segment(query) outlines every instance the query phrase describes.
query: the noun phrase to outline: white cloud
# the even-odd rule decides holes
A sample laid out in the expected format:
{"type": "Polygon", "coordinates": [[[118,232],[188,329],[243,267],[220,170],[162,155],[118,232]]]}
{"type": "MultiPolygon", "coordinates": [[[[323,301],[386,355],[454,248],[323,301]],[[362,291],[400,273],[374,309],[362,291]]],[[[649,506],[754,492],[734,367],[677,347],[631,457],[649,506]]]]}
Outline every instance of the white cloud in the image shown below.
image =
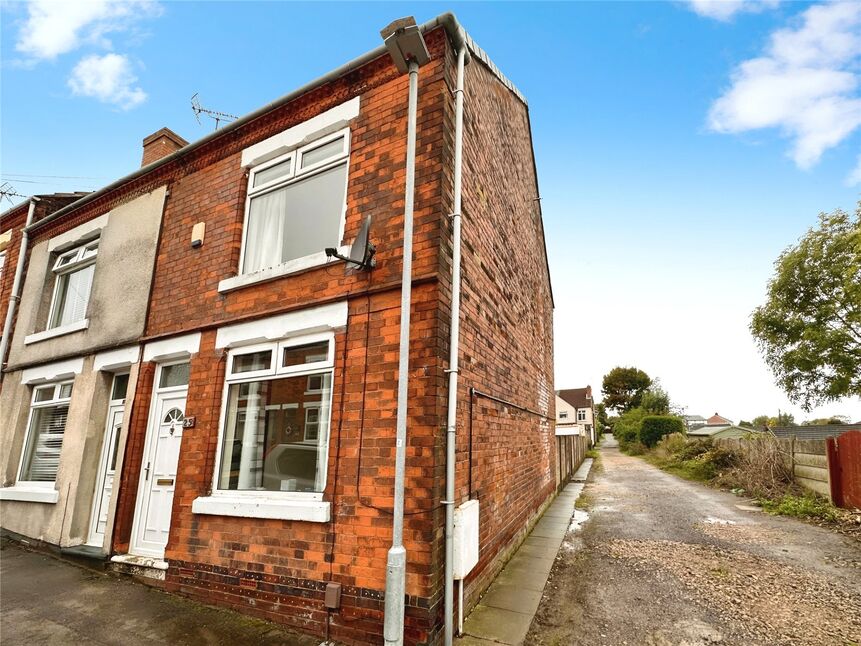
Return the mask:
{"type": "Polygon", "coordinates": [[[709,115],[709,127],[720,133],[737,133],[764,128],[777,128],[792,141],[790,155],[799,167],[808,168],[817,163],[824,152],[844,140],[861,125],[861,98],[858,91],[861,84],[858,73],[861,62],[861,2],[835,2],[812,6],[802,13],[797,26],[774,32],[763,55],[743,62],[732,73],[732,86],[712,105],[709,115]]]}
{"type": "Polygon", "coordinates": [[[52,60],[60,55],[73,51],[85,43],[94,43],[110,50],[111,44],[106,35],[113,32],[129,31],[142,18],[158,15],[161,11],[160,6],[151,0],[32,0],[27,4],[28,14],[19,31],[16,46],[16,50],[29,57],[31,61],[52,60]]]}
{"type": "Polygon", "coordinates": [[[68,82],[74,94],[95,98],[105,103],[111,103],[123,109],[130,109],[142,103],[148,97],[140,87],[133,87],[137,80],[129,60],[126,56],[112,53],[103,56],[91,55],[84,58],[76,65],[68,82]]]}
{"type": "Polygon", "coordinates": [[[775,7],[779,2],[779,0],[688,0],[689,7],[696,13],[702,16],[722,21],[728,21],[734,17],[737,13],[756,13],[766,9],[775,7]]]}

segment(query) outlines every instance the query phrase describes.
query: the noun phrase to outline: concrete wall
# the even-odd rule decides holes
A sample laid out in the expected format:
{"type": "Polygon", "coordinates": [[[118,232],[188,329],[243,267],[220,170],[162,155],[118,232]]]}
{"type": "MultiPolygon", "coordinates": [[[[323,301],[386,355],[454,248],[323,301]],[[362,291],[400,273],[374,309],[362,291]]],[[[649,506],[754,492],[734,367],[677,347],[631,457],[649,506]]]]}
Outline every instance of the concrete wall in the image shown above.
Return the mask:
{"type": "MultiPolygon", "coordinates": [[[[1,527],[25,536],[62,546],[77,545],[86,541],[107,411],[111,374],[102,372],[93,372],[93,356],[86,358],[82,371],[75,376],[55,487],[59,494],[57,503],[43,503],[5,500],[0,503],[1,527]]],[[[26,436],[32,387],[21,383],[21,371],[5,374],[4,388],[0,397],[0,450],[3,486],[12,486],[15,482],[26,436]]]]}
{"type": "Polygon", "coordinates": [[[105,216],[94,218],[74,228],[49,238],[37,239],[32,246],[8,362],[8,369],[51,361],[61,357],[85,354],[91,350],[136,342],[143,333],[152,274],[166,188],[162,186],[114,208],[105,216]],[[54,283],[52,268],[58,250],[64,250],[99,236],[100,242],[87,313],[89,328],[25,345],[25,336],[46,330],[54,283]]]}

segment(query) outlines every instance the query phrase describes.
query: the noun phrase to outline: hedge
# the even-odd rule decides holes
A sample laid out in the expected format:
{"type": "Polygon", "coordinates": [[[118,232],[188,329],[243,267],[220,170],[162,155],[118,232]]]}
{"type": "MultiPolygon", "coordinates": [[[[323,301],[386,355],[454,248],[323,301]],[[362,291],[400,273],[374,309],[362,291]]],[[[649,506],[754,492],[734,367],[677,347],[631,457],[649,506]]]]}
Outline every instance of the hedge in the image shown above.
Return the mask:
{"type": "Polygon", "coordinates": [[[680,433],[684,434],[685,430],[684,424],[681,418],[673,416],[648,416],[643,418],[639,434],[640,440],[646,447],[654,447],[662,437],[671,433],[680,433]]]}

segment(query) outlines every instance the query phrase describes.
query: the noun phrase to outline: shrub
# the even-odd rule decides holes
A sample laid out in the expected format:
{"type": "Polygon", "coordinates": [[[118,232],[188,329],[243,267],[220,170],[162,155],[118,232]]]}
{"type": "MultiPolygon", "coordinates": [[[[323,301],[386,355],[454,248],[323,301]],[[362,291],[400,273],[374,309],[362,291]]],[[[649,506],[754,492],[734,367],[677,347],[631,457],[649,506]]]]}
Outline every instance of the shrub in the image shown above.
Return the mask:
{"type": "Polygon", "coordinates": [[[642,420],[639,432],[639,439],[646,447],[652,447],[656,445],[661,438],[672,433],[684,433],[684,424],[682,419],[674,416],[645,416],[642,420]]]}
{"type": "Polygon", "coordinates": [[[619,442],[622,449],[627,449],[629,445],[637,441],[639,436],[640,427],[642,419],[648,415],[646,411],[640,408],[635,408],[623,414],[614,425],[614,435],[619,442]]]}
{"type": "Polygon", "coordinates": [[[793,476],[789,462],[781,449],[779,441],[772,435],[768,434],[750,436],[733,445],[737,447],[733,454],[733,459],[727,471],[721,474],[720,485],[741,488],[755,495],[770,498],[781,496],[793,487],[793,476]]]}
{"type": "Polygon", "coordinates": [[[655,452],[658,457],[665,460],[673,459],[684,451],[687,447],[688,441],[685,435],[681,433],[672,433],[663,437],[657,444],[655,448],[655,452]]]}

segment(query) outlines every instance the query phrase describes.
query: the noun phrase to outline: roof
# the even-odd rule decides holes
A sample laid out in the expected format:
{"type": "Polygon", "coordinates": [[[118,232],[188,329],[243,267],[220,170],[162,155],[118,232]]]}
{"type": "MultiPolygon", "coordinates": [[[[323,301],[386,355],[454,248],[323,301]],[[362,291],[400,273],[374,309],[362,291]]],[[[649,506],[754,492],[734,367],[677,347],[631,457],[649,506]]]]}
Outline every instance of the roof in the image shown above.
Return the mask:
{"type": "Polygon", "coordinates": [[[768,429],[780,438],[788,438],[795,437],[802,440],[819,440],[838,436],[845,432],[853,430],[861,431],[861,423],[855,424],[825,425],[777,427],[768,429]]]}
{"type": "Polygon", "coordinates": [[[591,408],[593,404],[591,394],[591,386],[587,386],[583,388],[568,389],[556,391],[556,394],[568,404],[576,408],[591,408]]]}
{"type": "Polygon", "coordinates": [[[762,431],[754,429],[731,424],[725,424],[723,425],[710,425],[698,426],[688,430],[686,435],[693,436],[713,436],[723,431],[730,430],[738,430],[747,433],[757,433],[762,431]]]}
{"type": "Polygon", "coordinates": [[[683,419],[689,422],[703,422],[705,425],[706,418],[702,416],[698,415],[683,415],[683,419]]]}
{"type": "Polygon", "coordinates": [[[722,425],[729,426],[733,425],[732,420],[721,416],[716,412],[715,414],[706,420],[706,424],[710,426],[715,425],[722,425]]]}
{"type": "MultiPolygon", "coordinates": [[[[372,61],[388,54],[386,46],[382,44],[376,48],[329,72],[266,105],[183,147],[142,167],[94,192],[88,194],[31,226],[35,229],[47,221],[55,219],[92,201],[127,183],[177,159],[184,157],[193,151],[219,138],[228,136],[241,127],[281,107],[300,96],[310,91],[344,76],[372,61]]],[[[489,69],[492,74],[522,102],[527,105],[525,98],[509,79],[505,77],[488,56],[465,31],[455,16],[448,11],[419,26],[423,34],[439,28],[444,28],[449,38],[459,47],[465,47],[467,63],[473,56],[489,69]]],[[[2,218],[22,205],[19,204],[0,214],[2,218]]]]}

